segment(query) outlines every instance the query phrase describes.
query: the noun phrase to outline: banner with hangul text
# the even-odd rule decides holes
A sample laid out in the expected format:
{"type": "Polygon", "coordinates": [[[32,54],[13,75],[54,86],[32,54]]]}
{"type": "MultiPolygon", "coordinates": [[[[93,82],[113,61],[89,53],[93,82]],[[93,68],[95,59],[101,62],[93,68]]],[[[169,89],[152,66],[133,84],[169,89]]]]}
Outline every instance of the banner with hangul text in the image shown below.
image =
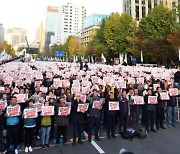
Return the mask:
{"type": "Polygon", "coordinates": [[[42,109],[41,115],[44,116],[49,116],[54,115],[54,106],[43,106],[42,109]]]}
{"type": "Polygon", "coordinates": [[[157,104],[158,103],[157,98],[157,96],[148,96],[148,104],[157,104]]]}
{"type": "Polygon", "coordinates": [[[89,103],[86,103],[82,104],[78,104],[77,112],[82,112],[83,113],[87,111],[89,106],[89,103]]]}
{"type": "Polygon", "coordinates": [[[119,102],[117,101],[110,101],[109,104],[109,110],[112,111],[119,110],[120,109],[119,104],[119,102]]]}
{"type": "Polygon", "coordinates": [[[32,108],[30,109],[24,109],[23,114],[24,115],[24,119],[26,119],[37,118],[38,114],[37,113],[37,109],[36,108],[32,108]]]}
{"type": "Polygon", "coordinates": [[[66,107],[59,107],[58,115],[62,116],[66,116],[70,114],[71,108],[70,106],[66,107]]]}
{"type": "Polygon", "coordinates": [[[8,117],[9,116],[19,116],[20,114],[20,106],[18,105],[14,106],[8,106],[6,112],[8,117]]]}

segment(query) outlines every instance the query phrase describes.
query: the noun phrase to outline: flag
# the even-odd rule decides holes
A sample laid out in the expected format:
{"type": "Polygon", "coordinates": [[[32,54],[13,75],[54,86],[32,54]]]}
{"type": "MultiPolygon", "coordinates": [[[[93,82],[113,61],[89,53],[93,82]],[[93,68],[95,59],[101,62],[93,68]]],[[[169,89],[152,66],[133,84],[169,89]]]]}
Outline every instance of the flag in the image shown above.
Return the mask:
{"type": "Polygon", "coordinates": [[[103,61],[103,63],[106,63],[106,59],[103,54],[104,53],[101,53],[101,57],[103,61]]]}
{"type": "Polygon", "coordinates": [[[121,65],[123,62],[123,53],[119,53],[119,61],[121,65]]]}
{"type": "Polygon", "coordinates": [[[126,64],[127,62],[127,54],[125,54],[124,61],[126,64]]]}
{"type": "Polygon", "coordinates": [[[141,63],[143,63],[143,55],[141,50],[141,63]]]}
{"type": "Polygon", "coordinates": [[[121,57],[121,64],[123,64],[123,60],[124,56],[122,52],[121,57]]]}
{"type": "Polygon", "coordinates": [[[77,62],[76,61],[76,59],[74,55],[73,57],[73,63],[77,62]]]}
{"type": "Polygon", "coordinates": [[[91,58],[91,62],[94,63],[94,60],[92,55],[91,58]]]}

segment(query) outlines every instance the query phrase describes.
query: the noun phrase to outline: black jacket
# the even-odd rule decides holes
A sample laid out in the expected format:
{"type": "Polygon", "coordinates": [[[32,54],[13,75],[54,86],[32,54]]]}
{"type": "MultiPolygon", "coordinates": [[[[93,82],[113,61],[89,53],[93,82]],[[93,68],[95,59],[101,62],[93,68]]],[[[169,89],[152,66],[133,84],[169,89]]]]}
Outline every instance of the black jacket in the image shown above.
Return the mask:
{"type": "Polygon", "coordinates": [[[83,125],[84,123],[84,119],[85,113],[77,112],[78,104],[78,103],[81,104],[85,104],[81,101],[77,102],[77,100],[74,100],[71,105],[71,123],[74,125],[83,125]]]}
{"type": "Polygon", "coordinates": [[[115,99],[110,99],[108,96],[105,100],[104,109],[106,115],[109,116],[115,116],[116,115],[116,111],[110,111],[109,108],[109,102],[112,101],[118,101],[115,99]]]}

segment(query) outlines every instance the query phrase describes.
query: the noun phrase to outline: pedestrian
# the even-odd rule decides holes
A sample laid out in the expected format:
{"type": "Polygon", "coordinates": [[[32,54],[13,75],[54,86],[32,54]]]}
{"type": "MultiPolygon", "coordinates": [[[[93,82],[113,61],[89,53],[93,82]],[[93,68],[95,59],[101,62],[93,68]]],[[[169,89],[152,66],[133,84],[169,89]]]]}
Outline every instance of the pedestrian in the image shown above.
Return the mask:
{"type": "MultiPolygon", "coordinates": [[[[24,123],[25,139],[25,153],[29,152],[27,151],[31,152],[33,151],[32,146],[33,139],[34,137],[34,133],[36,125],[36,117],[34,118],[30,118],[26,117],[28,118],[24,118],[24,123]]],[[[24,114],[25,110],[31,109],[35,109],[37,113],[37,110],[33,107],[34,101],[31,99],[27,101],[27,107],[24,109],[23,116],[25,113],[24,114]]]]}
{"type": "Polygon", "coordinates": [[[115,133],[115,126],[116,114],[116,110],[111,111],[109,108],[109,102],[117,101],[114,97],[114,95],[111,91],[109,95],[105,100],[105,103],[104,108],[107,120],[107,138],[110,139],[111,137],[116,138],[115,133]]]}
{"type": "Polygon", "coordinates": [[[120,118],[119,125],[119,132],[121,135],[122,131],[122,127],[125,132],[128,126],[128,118],[130,114],[130,109],[129,102],[127,98],[126,90],[123,90],[122,92],[122,96],[120,98],[120,107],[119,120],[120,118]]]}
{"type": "Polygon", "coordinates": [[[89,142],[91,142],[92,135],[92,131],[94,130],[95,136],[95,140],[100,141],[101,141],[99,137],[100,122],[101,112],[101,110],[103,109],[99,108],[100,109],[91,107],[93,106],[93,102],[96,101],[100,101],[100,97],[98,97],[98,91],[95,89],[94,88],[92,95],[93,96],[89,98],[89,106],[88,115],[89,113],[88,121],[89,125],[88,138],[89,142]]]}
{"type": "Polygon", "coordinates": [[[73,141],[72,146],[75,146],[76,142],[76,138],[78,135],[78,143],[82,145],[83,144],[82,139],[83,128],[84,122],[85,112],[79,112],[77,111],[78,107],[78,104],[84,104],[80,99],[80,94],[78,93],[77,92],[71,106],[71,121],[73,128],[73,141]]]}
{"type": "Polygon", "coordinates": [[[59,113],[59,108],[62,107],[69,107],[69,105],[65,103],[65,96],[64,95],[60,96],[60,97],[55,104],[55,124],[57,127],[57,133],[56,140],[56,144],[60,143],[60,139],[62,135],[63,139],[63,144],[66,145],[67,143],[67,127],[69,123],[69,114],[65,115],[61,115],[57,114],[59,113]]]}
{"type": "Polygon", "coordinates": [[[148,134],[149,132],[149,127],[152,132],[156,132],[155,128],[155,124],[156,108],[156,104],[149,104],[148,101],[148,97],[153,96],[152,94],[152,90],[150,88],[149,90],[148,88],[147,93],[144,97],[145,107],[145,127],[148,134]]]}
{"type": "MultiPolygon", "coordinates": [[[[42,113],[41,115],[41,135],[42,149],[48,148],[49,146],[49,140],[50,136],[51,124],[52,121],[51,116],[42,116],[42,113]]],[[[48,106],[50,105],[49,102],[50,101],[45,101],[44,104],[44,106],[48,106]]]]}
{"type": "Polygon", "coordinates": [[[10,99],[10,105],[7,107],[5,112],[6,114],[5,113],[6,119],[6,127],[7,131],[6,140],[6,152],[9,151],[10,146],[11,144],[11,140],[14,146],[14,150],[15,154],[18,154],[17,146],[18,144],[18,138],[19,122],[19,117],[21,114],[20,109],[19,112],[19,116],[14,116],[8,115],[7,110],[8,107],[16,107],[16,105],[19,109],[20,107],[17,103],[17,98],[14,96],[13,95],[10,99]]]}
{"type": "MultiPolygon", "coordinates": [[[[176,127],[176,111],[177,101],[176,96],[169,96],[170,98],[171,99],[167,101],[167,125],[168,129],[170,127],[170,123],[173,127],[176,127]]],[[[173,88],[173,86],[171,85],[169,85],[169,89],[173,88]]]]}

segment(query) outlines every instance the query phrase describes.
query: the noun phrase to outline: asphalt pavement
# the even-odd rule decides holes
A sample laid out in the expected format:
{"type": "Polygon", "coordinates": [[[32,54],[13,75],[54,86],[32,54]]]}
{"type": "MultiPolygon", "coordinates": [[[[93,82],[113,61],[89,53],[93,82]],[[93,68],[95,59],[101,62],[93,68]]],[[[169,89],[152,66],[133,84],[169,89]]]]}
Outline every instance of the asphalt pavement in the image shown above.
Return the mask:
{"type": "MultiPolygon", "coordinates": [[[[111,138],[113,139],[102,138],[102,140],[96,142],[103,151],[107,154],[119,154],[120,149],[124,148],[131,151],[135,154],[180,154],[180,125],[178,125],[175,129],[174,127],[165,129],[165,130],[161,129],[155,133],[154,132],[150,132],[150,133],[146,139],[141,139],[135,138],[134,137],[132,141],[123,139],[119,136],[118,135],[116,139],[111,138]]],[[[76,146],[72,146],[70,142],[67,146],[63,145],[53,145],[52,143],[48,149],[44,150],[41,149],[41,147],[37,147],[33,152],[32,154],[38,154],[42,153],[45,154],[54,154],[58,153],[59,154],[99,154],[99,153],[94,146],[90,143],[86,141],[82,142],[85,143],[82,145],[76,144],[76,146]]],[[[19,153],[21,154],[25,153],[23,151],[19,153]]]]}

